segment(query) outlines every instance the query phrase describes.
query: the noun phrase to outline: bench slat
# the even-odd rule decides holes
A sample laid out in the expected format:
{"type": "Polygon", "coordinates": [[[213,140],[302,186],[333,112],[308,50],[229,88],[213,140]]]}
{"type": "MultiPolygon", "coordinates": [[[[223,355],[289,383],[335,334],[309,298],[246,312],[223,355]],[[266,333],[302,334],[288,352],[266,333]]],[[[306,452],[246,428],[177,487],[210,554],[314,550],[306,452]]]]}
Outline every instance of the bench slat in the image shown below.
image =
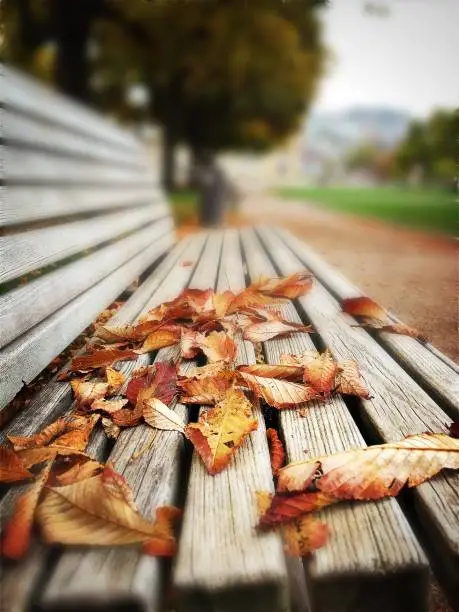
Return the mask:
{"type": "MultiPolygon", "coordinates": [[[[351,327],[352,318],[342,313],[336,300],[316,281],[313,290],[299,301],[310,321],[337,359],[356,359],[373,397],[369,400],[362,400],[360,405],[362,419],[370,434],[376,434],[378,438],[386,442],[397,441],[407,435],[426,431],[445,432],[449,418],[417,384],[364,329],[351,327]]],[[[445,473],[411,490],[416,509],[422,518],[423,533],[432,553],[439,552],[435,559],[439,571],[447,583],[459,566],[459,531],[456,526],[459,513],[459,473],[449,474],[445,473]]],[[[273,231],[262,229],[258,232],[282,274],[288,274],[304,267],[284,243],[273,231]]],[[[456,579],[450,586],[455,589],[456,597],[459,591],[456,579]]]]}
{"type": "Polygon", "coordinates": [[[31,185],[50,184],[89,185],[93,184],[120,185],[126,184],[132,186],[140,184],[152,185],[157,177],[154,172],[153,166],[144,168],[131,167],[127,165],[113,164],[95,160],[87,160],[44,151],[29,150],[10,145],[3,145],[1,151],[3,162],[1,170],[1,179],[13,184],[24,183],[31,185]]]}
{"type": "MultiPolygon", "coordinates": [[[[426,558],[396,500],[389,499],[379,503],[344,504],[327,509],[319,513],[331,529],[330,539],[326,546],[315,552],[313,559],[305,565],[312,599],[319,610],[339,612],[344,609],[352,609],[352,602],[359,601],[359,610],[373,612],[376,600],[380,610],[388,611],[412,609],[428,611],[428,567],[426,558]]],[[[342,398],[337,396],[322,402],[308,402],[306,417],[301,417],[297,410],[280,411],[279,418],[289,463],[311,457],[367,446],[342,398]]],[[[275,271],[253,230],[242,230],[242,241],[249,274],[252,282],[261,276],[275,276],[275,271]]],[[[316,348],[308,334],[294,334],[290,337],[274,339],[263,343],[268,363],[278,363],[281,354],[297,354],[316,348]]],[[[283,317],[294,322],[303,322],[291,302],[280,307],[283,317]]]]}
{"type": "Polygon", "coordinates": [[[2,78],[2,87],[1,102],[8,106],[37,117],[41,120],[65,126],[69,131],[73,131],[123,147],[128,150],[138,151],[140,145],[129,131],[123,130],[113,122],[103,118],[99,114],[84,106],[50,89],[31,77],[26,76],[7,66],[1,64],[2,78]]]}
{"type": "Polygon", "coordinates": [[[0,283],[6,282],[29,272],[46,266],[135,229],[143,227],[152,221],[166,216],[168,211],[165,206],[143,206],[131,210],[104,215],[94,218],[71,222],[56,226],[8,235],[0,237],[0,283]]]}
{"type": "Polygon", "coordinates": [[[102,187],[39,186],[25,186],[13,185],[1,188],[0,227],[5,226],[42,220],[70,215],[104,211],[110,212],[114,209],[145,204],[164,206],[165,202],[164,197],[159,188],[154,186],[120,186],[114,187],[109,184],[102,187]]]}
{"type": "MultiPolygon", "coordinates": [[[[444,404],[444,409],[455,419],[459,419],[459,370],[458,366],[432,352],[429,346],[407,336],[398,335],[385,332],[377,332],[379,340],[383,346],[396,356],[396,358],[411,375],[422,384],[444,404]]],[[[314,251],[300,241],[283,230],[279,230],[278,234],[285,241],[295,254],[321,281],[339,300],[361,296],[362,292],[317,255],[314,251]]]]}
{"type": "MultiPolygon", "coordinates": [[[[191,612],[206,610],[232,611],[236,609],[269,612],[279,612],[286,609],[287,574],[280,539],[276,533],[261,535],[256,533],[257,514],[254,494],[255,490],[273,490],[273,484],[263,416],[260,408],[254,408],[254,414],[258,421],[258,429],[250,434],[225,470],[214,476],[208,474],[197,453],[193,452],[186,504],[174,579],[179,598],[179,608],[191,612]]],[[[218,281],[218,290],[231,289],[239,292],[245,285],[237,232],[229,231],[225,235],[218,281]]],[[[253,345],[238,339],[238,363],[254,363],[255,357],[253,345]]],[[[208,288],[210,279],[207,274],[203,283],[193,285],[199,288],[208,288]]],[[[217,248],[211,258],[218,259],[217,248]]]]}
{"type": "MultiPolygon", "coordinates": [[[[159,559],[141,555],[138,551],[127,548],[109,550],[94,550],[80,552],[69,549],[63,554],[44,591],[41,603],[43,609],[47,611],[71,603],[75,606],[84,603],[88,610],[110,609],[121,601],[127,606],[134,606],[138,609],[153,611],[159,610],[162,593],[160,572],[162,563],[159,559]]],[[[150,516],[157,506],[176,503],[179,482],[180,464],[184,447],[184,439],[181,433],[155,430],[145,425],[124,430],[117,440],[109,458],[114,464],[116,470],[124,475],[133,490],[136,503],[144,516],[150,516]],[[153,446],[144,452],[136,461],[132,462],[132,455],[147,445],[153,439],[153,446]]],[[[176,265],[167,278],[145,307],[144,311],[176,296],[187,283],[192,273],[192,281],[203,282],[203,267],[198,264],[195,271],[176,265]]],[[[205,238],[201,235],[194,237],[183,257],[190,257],[192,261],[197,261],[205,238]]],[[[210,260],[208,244],[204,249],[201,260],[213,261],[205,267],[206,280],[211,282],[217,273],[218,259],[210,260]]],[[[178,346],[160,350],[155,361],[178,358],[178,346]]],[[[188,410],[178,403],[174,409],[186,420],[188,410]]],[[[194,364],[184,364],[184,371],[194,364]]]]}

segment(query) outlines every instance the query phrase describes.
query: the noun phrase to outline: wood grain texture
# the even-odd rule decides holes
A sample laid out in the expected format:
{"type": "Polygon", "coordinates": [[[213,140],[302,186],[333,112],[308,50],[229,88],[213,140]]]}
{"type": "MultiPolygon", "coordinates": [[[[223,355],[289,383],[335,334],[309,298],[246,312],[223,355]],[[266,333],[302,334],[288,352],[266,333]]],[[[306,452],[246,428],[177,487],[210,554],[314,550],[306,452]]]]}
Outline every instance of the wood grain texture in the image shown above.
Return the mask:
{"type": "MultiPolygon", "coordinates": [[[[287,608],[287,575],[280,539],[273,533],[259,535],[255,530],[257,515],[254,496],[256,490],[273,490],[273,484],[263,418],[260,408],[255,406],[254,413],[258,421],[258,429],[249,435],[225,470],[214,476],[209,475],[198,455],[193,453],[186,503],[174,580],[179,598],[179,609],[187,612],[206,611],[226,612],[245,609],[281,612],[287,608]]],[[[229,231],[225,234],[218,278],[218,290],[231,289],[239,292],[245,285],[237,232],[229,231]]],[[[255,363],[253,344],[244,342],[239,336],[237,362],[242,363],[255,363]]],[[[209,261],[218,259],[221,235],[215,234],[208,239],[213,241],[213,253],[201,263],[205,270],[209,261]]],[[[206,283],[192,282],[192,286],[206,288],[212,279],[206,272],[206,283]]]]}
{"type": "MultiPolygon", "coordinates": [[[[124,605],[153,612],[160,609],[162,595],[161,568],[164,564],[159,559],[140,555],[138,550],[130,548],[77,551],[67,550],[60,559],[43,593],[41,600],[42,610],[52,610],[64,606],[84,605],[91,610],[110,610],[121,601],[124,605]]],[[[114,464],[116,470],[124,475],[133,490],[136,503],[144,516],[151,516],[157,506],[173,504],[177,498],[184,445],[183,435],[177,432],[154,430],[145,424],[131,429],[124,430],[117,440],[109,458],[114,464]],[[133,455],[141,449],[146,449],[137,459],[133,460],[133,455]]],[[[202,275],[204,268],[184,268],[179,262],[152,298],[144,307],[145,311],[177,295],[187,284],[191,276],[198,283],[204,282],[202,275]]],[[[190,256],[197,263],[206,236],[202,234],[193,237],[184,256],[190,256]]],[[[179,351],[177,346],[158,351],[155,361],[178,360],[179,351]]],[[[183,405],[177,404],[174,409],[186,421],[188,412],[183,405]]],[[[218,258],[211,265],[205,267],[205,273],[216,275],[218,258]]],[[[182,373],[195,364],[191,362],[182,366],[182,373]]],[[[201,260],[208,260],[205,249],[201,260]]]]}
{"type": "MultiPolygon", "coordinates": [[[[455,419],[459,419],[459,367],[444,356],[440,356],[438,351],[432,351],[432,347],[410,337],[383,332],[375,332],[378,340],[412,376],[442,403],[442,407],[455,419]]],[[[278,234],[295,254],[320,280],[335,296],[340,301],[349,298],[362,296],[362,292],[317,255],[313,250],[299,240],[283,230],[278,230],[278,234]]]]}
{"type": "Polygon", "coordinates": [[[121,129],[118,125],[86,107],[49,88],[38,81],[10,67],[1,64],[2,78],[2,87],[0,101],[8,108],[13,108],[24,113],[37,117],[40,121],[64,126],[67,130],[87,135],[93,139],[96,139],[117,145],[131,151],[138,151],[139,143],[130,131],[121,129]]]}
{"type": "Polygon", "coordinates": [[[14,234],[0,237],[0,283],[6,282],[27,273],[53,263],[132,230],[143,227],[154,220],[169,215],[166,207],[143,206],[129,211],[117,212],[90,219],[65,223],[61,225],[14,234]]]}
{"type": "MultiPolygon", "coordinates": [[[[362,328],[351,327],[353,319],[341,312],[339,304],[316,279],[312,292],[299,301],[309,320],[337,359],[353,359],[358,362],[362,374],[373,397],[360,403],[360,416],[368,432],[383,441],[390,442],[402,439],[406,435],[427,431],[442,432],[447,430],[448,417],[440,408],[384,349],[362,328]]],[[[459,473],[443,473],[411,491],[418,514],[422,519],[423,534],[432,551],[440,552],[434,559],[439,571],[447,579],[452,567],[456,571],[459,566],[459,532],[457,518],[459,514],[459,473]]],[[[275,233],[263,228],[259,233],[268,251],[283,275],[303,269],[303,265],[275,233]]],[[[458,588],[456,580],[454,595],[458,596],[458,588]]]]}
{"type": "Polygon", "coordinates": [[[7,405],[20,389],[24,382],[28,383],[57,355],[94,320],[97,315],[108,305],[144,270],[153,263],[153,258],[157,253],[156,245],[154,244],[137,255],[82,294],[70,302],[22,336],[12,342],[0,352],[0,409],[7,405]]]}
{"type": "MultiPolygon", "coordinates": [[[[311,600],[317,610],[335,612],[358,609],[362,611],[404,611],[410,606],[417,610],[428,610],[428,567],[426,558],[396,500],[392,499],[377,503],[344,504],[327,509],[319,513],[332,530],[329,542],[314,554],[305,564],[311,600]]],[[[302,417],[297,410],[280,411],[280,425],[289,463],[353,448],[364,448],[366,444],[346,405],[340,395],[325,401],[308,401],[306,416],[302,417]]],[[[254,232],[250,230],[242,230],[242,240],[248,272],[252,281],[261,276],[276,276],[274,269],[254,232]]],[[[293,334],[289,337],[277,338],[264,343],[267,363],[279,363],[281,354],[298,354],[308,350],[316,350],[309,334],[293,334]]],[[[281,306],[281,314],[289,321],[300,323],[301,319],[292,302],[281,306]]]]}
{"type": "Polygon", "coordinates": [[[172,218],[165,218],[149,225],[123,239],[73,263],[58,269],[0,296],[0,347],[4,346],[25,332],[109,274],[151,244],[157,248],[152,260],[156,260],[171,244],[171,233],[173,229],[172,218]]]}
{"type": "Polygon", "coordinates": [[[110,211],[125,207],[135,207],[142,204],[165,205],[165,200],[158,186],[120,186],[114,187],[108,184],[101,187],[44,185],[40,186],[29,186],[11,185],[1,188],[0,227],[22,223],[27,223],[52,218],[84,213],[104,211],[110,211]]]}

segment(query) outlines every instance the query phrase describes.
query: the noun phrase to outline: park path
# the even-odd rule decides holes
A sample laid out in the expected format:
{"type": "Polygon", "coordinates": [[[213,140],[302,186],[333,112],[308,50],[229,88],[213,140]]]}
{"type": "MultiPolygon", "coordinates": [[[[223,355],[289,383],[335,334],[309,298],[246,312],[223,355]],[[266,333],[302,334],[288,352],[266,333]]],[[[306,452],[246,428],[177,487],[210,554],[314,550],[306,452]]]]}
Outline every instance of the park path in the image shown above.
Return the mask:
{"type": "Polygon", "coordinates": [[[305,241],[367,294],[392,311],[406,323],[422,330],[437,347],[459,363],[457,292],[457,242],[451,238],[403,228],[377,220],[342,214],[308,203],[298,203],[265,194],[252,194],[245,195],[241,205],[241,214],[245,221],[256,224],[273,224],[285,227],[305,241]]]}

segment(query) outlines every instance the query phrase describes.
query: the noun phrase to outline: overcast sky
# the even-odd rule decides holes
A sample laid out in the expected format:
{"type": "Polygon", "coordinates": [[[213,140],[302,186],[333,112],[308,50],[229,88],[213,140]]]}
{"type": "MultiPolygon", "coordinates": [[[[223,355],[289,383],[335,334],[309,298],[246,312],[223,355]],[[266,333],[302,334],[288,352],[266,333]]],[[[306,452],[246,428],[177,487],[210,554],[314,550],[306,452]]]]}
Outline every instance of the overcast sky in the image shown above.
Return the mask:
{"type": "Polygon", "coordinates": [[[335,60],[322,84],[315,108],[319,110],[337,109],[355,104],[388,105],[404,109],[416,115],[425,115],[435,107],[459,108],[459,0],[376,0],[372,2],[364,0],[331,0],[329,8],[324,11],[324,32],[327,44],[334,52],[335,60]],[[372,15],[365,11],[365,4],[377,4],[390,7],[390,13],[385,17],[372,15]]]}

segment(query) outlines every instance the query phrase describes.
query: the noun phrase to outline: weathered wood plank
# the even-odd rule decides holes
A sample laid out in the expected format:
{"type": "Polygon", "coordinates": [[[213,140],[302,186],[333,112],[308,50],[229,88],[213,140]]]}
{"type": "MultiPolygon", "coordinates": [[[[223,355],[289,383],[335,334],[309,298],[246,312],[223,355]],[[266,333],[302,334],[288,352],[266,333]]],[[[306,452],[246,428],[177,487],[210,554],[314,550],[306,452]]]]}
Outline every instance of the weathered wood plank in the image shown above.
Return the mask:
{"type": "Polygon", "coordinates": [[[37,117],[41,121],[65,126],[69,131],[85,134],[94,139],[99,139],[119,146],[131,151],[138,151],[139,143],[129,131],[122,129],[112,121],[104,118],[89,108],[75,102],[53,90],[27,75],[22,74],[18,71],[1,64],[2,78],[2,91],[0,100],[6,106],[37,117]]]}
{"type": "Polygon", "coordinates": [[[18,144],[24,147],[39,148],[66,155],[105,161],[114,164],[123,164],[146,171],[147,167],[147,160],[143,148],[139,146],[137,151],[127,151],[123,148],[118,148],[111,143],[101,142],[95,139],[90,135],[83,135],[69,131],[67,127],[47,123],[40,119],[30,117],[11,109],[1,109],[1,114],[4,131],[3,137],[7,143],[18,144]]]}
{"type": "Polygon", "coordinates": [[[171,244],[171,233],[173,229],[172,218],[165,218],[144,228],[125,238],[73,263],[58,269],[0,296],[0,347],[4,346],[25,332],[110,273],[152,243],[155,245],[157,253],[152,259],[159,257],[171,244]]]}
{"type": "Polygon", "coordinates": [[[109,214],[94,218],[71,222],[56,226],[3,236],[0,236],[0,283],[6,282],[32,271],[43,267],[132,230],[143,227],[155,220],[168,215],[168,209],[164,206],[143,206],[132,210],[109,214]]]}
{"type": "MultiPolygon", "coordinates": [[[[330,540],[325,547],[317,551],[306,566],[310,596],[315,609],[325,612],[339,612],[344,609],[354,610],[357,602],[360,611],[403,611],[409,608],[428,611],[428,566],[425,556],[397,502],[391,499],[378,503],[342,504],[318,513],[331,528],[330,540]]],[[[303,418],[296,409],[280,411],[280,425],[289,462],[355,448],[366,447],[365,442],[342,398],[338,396],[322,402],[307,402],[307,415],[303,418]]],[[[254,232],[242,230],[241,235],[248,271],[252,281],[261,276],[276,276],[275,271],[254,232]]],[[[268,363],[279,363],[281,354],[297,354],[316,348],[308,334],[294,334],[289,337],[274,339],[263,343],[268,363]]],[[[280,307],[284,319],[299,323],[301,319],[291,302],[280,307]]]]}
{"type": "MultiPolygon", "coordinates": [[[[459,419],[459,367],[448,359],[440,358],[437,352],[433,352],[428,344],[424,344],[411,337],[382,332],[376,332],[378,340],[412,376],[442,403],[442,407],[455,419],[459,419]]],[[[306,245],[299,240],[283,230],[278,230],[278,234],[295,254],[340,301],[349,298],[358,297],[362,295],[361,291],[335,270],[306,245]]]]}
{"type": "MultiPolygon", "coordinates": [[[[161,580],[161,563],[159,559],[143,556],[135,549],[123,549],[79,551],[67,550],[60,559],[41,598],[41,607],[46,611],[69,605],[77,606],[83,604],[93,610],[110,610],[121,601],[127,606],[153,612],[160,609],[162,595],[161,580]]],[[[117,471],[123,474],[133,490],[136,503],[144,516],[150,516],[157,506],[176,503],[184,445],[184,439],[181,433],[155,430],[145,425],[123,431],[117,440],[110,457],[117,471]],[[132,460],[133,454],[151,443],[152,447],[145,450],[137,460],[132,460]]],[[[176,296],[189,280],[190,270],[177,265],[167,280],[144,308],[146,310],[176,296]]],[[[215,277],[218,266],[218,258],[210,259],[212,244],[207,243],[202,256],[192,274],[192,280],[201,283],[211,281],[215,277]]],[[[178,346],[159,350],[156,361],[178,358],[178,346]]],[[[187,421],[187,409],[178,403],[174,409],[187,421]]],[[[202,248],[203,236],[198,236],[193,240],[202,248]]],[[[188,363],[183,366],[183,372],[194,364],[188,363]]],[[[199,260],[195,253],[194,261],[199,260]]]]}
{"type": "Polygon", "coordinates": [[[29,186],[11,185],[1,188],[0,227],[16,224],[33,222],[51,218],[92,212],[107,211],[125,207],[134,207],[144,204],[158,205],[163,206],[166,201],[158,186],[140,186],[134,185],[130,187],[117,186],[116,188],[109,184],[102,187],[42,186],[29,186]]]}
{"type": "Polygon", "coordinates": [[[153,258],[157,255],[156,245],[153,244],[107,276],[104,280],[100,281],[88,290],[67,304],[52,315],[37,325],[29,332],[12,342],[0,352],[0,408],[4,407],[22,387],[23,381],[28,383],[83,330],[93,321],[97,314],[115,299],[125,287],[153,262],[153,258]]]}
{"type": "Polygon", "coordinates": [[[81,159],[76,157],[65,156],[45,150],[37,151],[31,149],[27,150],[11,144],[3,147],[1,152],[2,156],[1,178],[10,183],[25,183],[31,185],[43,184],[48,185],[53,183],[77,185],[105,184],[118,185],[126,184],[133,186],[141,184],[152,185],[156,182],[158,176],[153,167],[138,168],[133,166],[105,163],[101,161],[81,159]]]}
{"type": "MultiPolygon", "coordinates": [[[[388,442],[399,440],[407,435],[428,431],[445,432],[449,418],[439,407],[363,328],[350,327],[354,320],[341,312],[339,304],[324,288],[317,279],[313,290],[299,301],[308,318],[337,359],[353,359],[357,361],[373,397],[360,403],[360,416],[369,434],[388,442]]],[[[454,472],[442,474],[411,491],[415,508],[420,518],[425,541],[432,553],[437,553],[434,560],[439,573],[454,590],[453,596],[458,597],[458,583],[453,579],[459,567],[459,532],[457,520],[459,513],[459,474],[454,472]]],[[[275,233],[263,228],[259,233],[268,251],[282,274],[287,274],[305,267],[275,233]]]]}
{"type": "MultiPolygon", "coordinates": [[[[273,484],[263,418],[260,408],[255,408],[254,413],[258,420],[258,430],[250,434],[227,468],[216,476],[209,476],[197,453],[193,454],[186,504],[174,581],[180,598],[179,607],[187,612],[216,610],[226,612],[243,609],[283,612],[287,606],[287,576],[281,543],[277,535],[272,533],[261,535],[256,533],[257,514],[254,496],[255,490],[273,490],[273,484]]],[[[218,280],[218,289],[241,290],[245,285],[237,232],[229,231],[225,235],[218,280]]],[[[238,362],[255,363],[253,345],[238,339],[238,362]]],[[[206,276],[205,283],[193,285],[206,289],[210,279],[206,276]]]]}

